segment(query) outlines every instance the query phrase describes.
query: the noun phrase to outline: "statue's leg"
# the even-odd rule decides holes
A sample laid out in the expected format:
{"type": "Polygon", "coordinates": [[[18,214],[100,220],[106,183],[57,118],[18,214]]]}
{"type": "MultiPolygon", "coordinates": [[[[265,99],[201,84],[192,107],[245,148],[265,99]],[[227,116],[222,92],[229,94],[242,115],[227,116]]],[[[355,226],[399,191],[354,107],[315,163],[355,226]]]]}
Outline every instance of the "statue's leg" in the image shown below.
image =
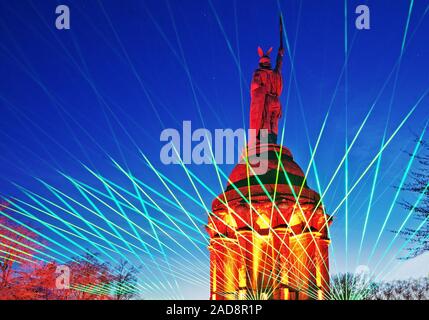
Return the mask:
{"type": "Polygon", "coordinates": [[[276,111],[272,113],[271,120],[271,130],[276,136],[278,133],[278,121],[279,117],[278,116],[278,112],[276,111]]]}
{"type": "Polygon", "coordinates": [[[263,138],[265,142],[266,141],[267,141],[271,126],[270,125],[271,121],[270,120],[270,100],[268,96],[266,94],[264,101],[264,106],[261,119],[261,129],[265,131],[260,133],[260,139],[263,138]]]}
{"type": "Polygon", "coordinates": [[[278,133],[278,123],[279,119],[281,116],[281,107],[280,102],[278,98],[272,100],[272,108],[270,118],[270,127],[273,134],[277,135],[278,133]]]}

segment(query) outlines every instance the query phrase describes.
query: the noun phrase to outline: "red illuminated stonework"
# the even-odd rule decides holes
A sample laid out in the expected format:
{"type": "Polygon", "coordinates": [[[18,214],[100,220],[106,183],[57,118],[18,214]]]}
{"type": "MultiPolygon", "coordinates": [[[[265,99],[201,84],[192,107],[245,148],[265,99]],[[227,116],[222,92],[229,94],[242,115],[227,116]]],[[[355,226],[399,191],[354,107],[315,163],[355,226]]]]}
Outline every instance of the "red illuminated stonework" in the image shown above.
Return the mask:
{"type": "Polygon", "coordinates": [[[281,44],[275,70],[271,70],[268,54],[261,53],[260,68],[265,68],[263,77],[257,77],[255,84],[255,76],[261,72],[257,69],[252,80],[251,129],[267,129],[270,136],[268,144],[258,141],[247,148],[247,160],[237,164],[230,175],[227,187],[212,203],[212,210],[208,218],[207,230],[210,236],[210,299],[217,300],[242,299],[266,299],[289,300],[326,299],[329,294],[329,267],[328,248],[330,241],[328,237],[329,216],[325,213],[318,194],[307,186],[304,172],[294,161],[290,150],[276,143],[278,118],[281,114],[279,98],[282,84],[280,69],[283,50],[281,44]],[[256,175],[257,169],[252,163],[251,158],[265,156],[268,162],[268,172],[256,175]],[[256,87],[258,92],[252,92],[256,87]],[[270,77],[271,72],[276,73],[270,77]]]}
{"type": "MultiPolygon", "coordinates": [[[[210,298],[214,300],[237,299],[325,299],[329,292],[329,273],[327,219],[330,219],[324,212],[322,205],[316,208],[320,198],[318,194],[307,186],[301,168],[295,163],[289,150],[276,144],[261,146],[269,157],[269,169],[267,173],[256,177],[252,174],[251,164],[241,163],[234,168],[230,176],[230,182],[223,193],[213,201],[212,210],[207,227],[210,238],[210,298]]],[[[249,159],[256,153],[254,149],[249,151],[249,159]]]]}

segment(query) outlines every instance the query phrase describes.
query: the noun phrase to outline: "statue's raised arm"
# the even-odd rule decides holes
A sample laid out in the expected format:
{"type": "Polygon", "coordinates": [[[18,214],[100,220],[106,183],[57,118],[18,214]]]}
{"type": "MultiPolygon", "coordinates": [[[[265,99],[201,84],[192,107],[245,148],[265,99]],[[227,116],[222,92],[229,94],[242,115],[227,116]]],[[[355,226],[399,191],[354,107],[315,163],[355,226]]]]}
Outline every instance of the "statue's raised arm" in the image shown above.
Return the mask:
{"type": "Polygon", "coordinates": [[[275,71],[281,73],[281,67],[282,69],[284,51],[283,40],[283,23],[281,15],[280,18],[280,24],[279,22],[280,29],[279,36],[280,34],[280,39],[279,43],[280,43],[277,56],[276,61],[275,71]]]}

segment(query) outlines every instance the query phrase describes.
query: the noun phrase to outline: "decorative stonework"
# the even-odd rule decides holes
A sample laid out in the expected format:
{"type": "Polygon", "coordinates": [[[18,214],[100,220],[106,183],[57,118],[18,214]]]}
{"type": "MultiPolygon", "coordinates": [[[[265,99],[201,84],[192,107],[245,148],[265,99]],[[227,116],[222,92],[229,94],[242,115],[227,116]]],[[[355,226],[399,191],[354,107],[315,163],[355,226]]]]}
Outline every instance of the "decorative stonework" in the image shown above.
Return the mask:
{"type": "Polygon", "coordinates": [[[232,299],[324,299],[329,292],[329,269],[328,248],[329,242],[327,228],[329,218],[325,213],[321,203],[317,208],[320,198],[316,192],[308,188],[304,179],[304,173],[294,161],[289,149],[271,143],[265,148],[265,152],[272,152],[278,156],[269,158],[270,176],[283,176],[284,180],[265,181],[264,184],[254,183],[236,187],[240,181],[251,181],[252,173],[252,165],[240,164],[233,169],[228,186],[213,202],[207,228],[210,238],[211,299],[221,300],[232,299]],[[296,176],[295,185],[288,176],[292,174],[296,176]]]}

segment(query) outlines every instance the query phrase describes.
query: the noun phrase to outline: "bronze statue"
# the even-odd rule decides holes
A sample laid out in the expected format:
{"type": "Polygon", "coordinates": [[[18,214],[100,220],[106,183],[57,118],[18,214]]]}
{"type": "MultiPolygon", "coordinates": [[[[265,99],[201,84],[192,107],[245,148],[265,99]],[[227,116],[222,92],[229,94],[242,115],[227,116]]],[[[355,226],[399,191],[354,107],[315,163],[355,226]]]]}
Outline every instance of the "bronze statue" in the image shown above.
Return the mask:
{"type": "Polygon", "coordinates": [[[278,132],[278,121],[282,114],[281,106],[279,98],[281,93],[283,84],[281,72],[282,62],[284,52],[282,34],[283,25],[280,17],[280,45],[278,51],[275,68],[272,69],[270,55],[272,47],[264,53],[261,47],[258,47],[258,53],[260,57],[259,64],[259,68],[254,72],[251,84],[251,95],[250,118],[250,129],[255,129],[259,140],[264,132],[268,134],[268,143],[276,143],[278,132]]]}

